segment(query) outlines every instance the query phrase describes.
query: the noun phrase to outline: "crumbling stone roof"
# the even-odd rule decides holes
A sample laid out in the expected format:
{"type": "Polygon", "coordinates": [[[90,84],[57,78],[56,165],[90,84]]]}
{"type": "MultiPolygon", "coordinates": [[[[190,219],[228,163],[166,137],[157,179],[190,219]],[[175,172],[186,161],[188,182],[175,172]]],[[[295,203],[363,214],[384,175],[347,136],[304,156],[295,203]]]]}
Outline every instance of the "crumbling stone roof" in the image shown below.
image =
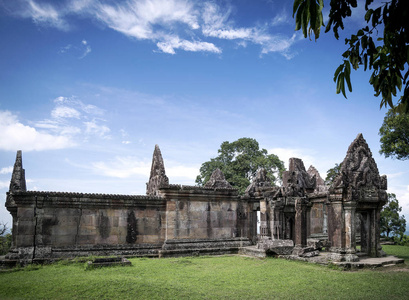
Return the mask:
{"type": "Polygon", "coordinates": [[[284,172],[283,173],[283,191],[281,192],[287,196],[298,196],[303,197],[307,192],[311,193],[315,189],[316,185],[316,176],[310,176],[305,169],[304,164],[302,160],[298,158],[290,158],[289,163],[289,170],[284,172]]]}
{"type": "Polygon", "coordinates": [[[258,169],[255,177],[251,183],[246,189],[245,191],[245,195],[252,196],[254,196],[256,193],[261,192],[264,190],[271,189],[272,187],[271,183],[268,179],[266,170],[263,168],[259,168],[261,169],[258,169]]]}

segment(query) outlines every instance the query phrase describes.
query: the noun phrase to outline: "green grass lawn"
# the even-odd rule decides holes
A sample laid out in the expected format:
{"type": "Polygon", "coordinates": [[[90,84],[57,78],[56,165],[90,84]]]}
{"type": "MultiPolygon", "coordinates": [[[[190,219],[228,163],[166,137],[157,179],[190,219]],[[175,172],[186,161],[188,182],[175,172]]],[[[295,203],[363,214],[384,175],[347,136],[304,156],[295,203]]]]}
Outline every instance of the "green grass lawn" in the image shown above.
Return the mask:
{"type": "MultiPolygon", "coordinates": [[[[235,299],[322,299],[407,299],[409,294],[409,270],[394,267],[381,270],[338,271],[324,266],[273,258],[259,259],[235,256],[221,256],[219,257],[208,257],[152,259],[136,258],[131,260],[133,265],[128,267],[115,267],[95,269],[86,271],[84,262],[70,264],[58,263],[37,268],[29,267],[21,271],[0,273],[0,299],[22,298],[63,299],[99,298],[104,299],[235,299]]],[[[409,259],[409,247],[397,246],[388,246],[384,248],[388,254],[394,254],[409,259]]]]}

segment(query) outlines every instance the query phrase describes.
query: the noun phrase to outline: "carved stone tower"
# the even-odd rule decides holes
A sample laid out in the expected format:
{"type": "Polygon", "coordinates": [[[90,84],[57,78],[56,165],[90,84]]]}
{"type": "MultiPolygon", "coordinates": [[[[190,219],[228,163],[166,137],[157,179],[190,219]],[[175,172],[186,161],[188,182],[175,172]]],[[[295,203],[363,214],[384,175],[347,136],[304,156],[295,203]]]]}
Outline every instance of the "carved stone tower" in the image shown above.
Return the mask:
{"type": "Polygon", "coordinates": [[[18,149],[12,175],[10,183],[9,191],[11,192],[22,191],[26,191],[26,189],[25,170],[23,169],[22,158],[22,151],[18,149]]]}
{"type": "Polygon", "coordinates": [[[372,257],[377,257],[385,255],[384,254],[380,245],[380,230],[379,225],[381,208],[387,201],[387,181],[386,176],[380,176],[378,169],[368,145],[360,133],[349,147],[341,168],[340,172],[329,191],[328,200],[328,237],[331,244],[330,251],[334,253],[334,260],[357,261],[358,257],[356,254],[356,220],[359,216],[361,232],[361,252],[372,257]]]}
{"type": "Polygon", "coordinates": [[[152,196],[157,196],[159,193],[159,189],[169,187],[169,180],[165,173],[165,169],[163,160],[161,152],[158,145],[155,145],[155,149],[153,154],[151,170],[149,181],[147,184],[147,195],[152,196]]]}

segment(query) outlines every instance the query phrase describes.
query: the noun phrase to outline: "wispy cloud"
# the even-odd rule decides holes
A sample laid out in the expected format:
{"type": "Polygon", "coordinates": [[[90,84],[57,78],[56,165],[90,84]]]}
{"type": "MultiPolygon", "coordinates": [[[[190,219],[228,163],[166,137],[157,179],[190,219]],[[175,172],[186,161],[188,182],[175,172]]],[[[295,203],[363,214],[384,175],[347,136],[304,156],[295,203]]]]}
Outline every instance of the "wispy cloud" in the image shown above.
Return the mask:
{"type": "MultiPolygon", "coordinates": [[[[103,119],[104,111],[96,106],[84,103],[75,97],[59,97],[54,100],[55,106],[50,113],[50,118],[39,120],[28,120],[26,125],[18,119],[17,115],[9,111],[0,111],[0,149],[14,151],[18,149],[26,151],[39,151],[46,150],[61,149],[75,146],[81,141],[87,141],[90,137],[94,137],[102,139],[109,139],[110,128],[108,127],[107,122],[103,119]]],[[[0,174],[5,171],[7,169],[1,169],[0,174]]]]}
{"type": "MultiPolygon", "coordinates": [[[[15,2],[25,4],[19,6],[17,14],[26,18],[32,18],[35,23],[56,28],[62,30],[69,30],[68,19],[72,22],[72,16],[79,15],[94,19],[106,26],[131,38],[139,40],[148,40],[154,42],[160,52],[174,54],[179,50],[194,52],[207,52],[219,54],[223,51],[215,39],[222,40],[234,40],[236,45],[244,46],[251,43],[261,46],[261,55],[273,52],[281,54],[288,59],[292,58],[295,54],[291,51],[291,46],[296,42],[295,35],[287,36],[272,29],[281,24],[288,22],[289,15],[284,11],[277,14],[272,21],[266,22],[249,27],[237,26],[232,13],[234,2],[222,7],[213,1],[175,0],[132,0],[116,2],[105,0],[74,0],[63,3],[55,4],[40,3],[33,0],[19,0],[15,2]]],[[[83,40],[81,44],[82,53],[78,58],[83,58],[91,52],[91,48],[87,40],[83,40]]],[[[70,44],[60,48],[60,53],[66,53],[78,47],[70,44]]]]}
{"type": "Polygon", "coordinates": [[[80,117],[80,113],[75,109],[70,107],[64,106],[58,106],[52,110],[51,115],[52,117],[57,119],[62,118],[75,118],[79,119],[80,117]]]}
{"type": "Polygon", "coordinates": [[[60,54],[70,54],[79,59],[82,59],[86,57],[92,51],[91,47],[86,39],[82,40],[80,44],[77,46],[70,44],[67,45],[60,48],[58,52],[60,54]]]}
{"type": "Polygon", "coordinates": [[[7,174],[12,173],[13,169],[13,166],[8,166],[10,167],[4,167],[0,169],[0,174],[7,174]]]}
{"type": "MultiPolygon", "coordinates": [[[[105,176],[119,178],[129,178],[133,176],[139,175],[148,177],[150,173],[151,163],[150,161],[141,161],[140,158],[132,156],[118,156],[110,161],[100,161],[91,163],[90,167],[86,167],[93,170],[97,174],[101,174],[105,176]]],[[[193,184],[196,177],[199,173],[199,166],[190,166],[182,165],[179,163],[175,163],[169,162],[165,167],[167,176],[168,176],[171,182],[180,182],[180,180],[193,184]]]]}
{"type": "Polygon", "coordinates": [[[81,59],[88,55],[90,52],[91,54],[91,48],[87,41],[86,40],[82,40],[81,45],[82,43],[84,50],[83,48],[83,53],[79,58],[81,59]]]}
{"type": "Polygon", "coordinates": [[[290,158],[299,158],[303,160],[304,165],[307,170],[311,164],[312,165],[319,170],[322,178],[325,178],[326,174],[326,170],[328,170],[327,165],[325,161],[316,161],[316,154],[311,152],[313,151],[308,149],[290,148],[272,148],[267,151],[276,155],[284,162],[286,168],[288,169],[289,165],[288,164],[290,158]]]}
{"type": "Polygon", "coordinates": [[[9,188],[10,182],[11,181],[0,181],[0,189],[2,189],[9,188]]]}
{"type": "Polygon", "coordinates": [[[175,49],[181,49],[187,51],[196,52],[200,51],[217,53],[221,53],[222,51],[212,43],[196,41],[181,40],[176,36],[171,37],[167,37],[165,41],[156,43],[158,47],[163,53],[176,54],[175,49]]]}
{"type": "Polygon", "coordinates": [[[68,25],[63,19],[59,12],[52,5],[45,3],[38,3],[33,0],[27,0],[27,9],[25,12],[26,15],[31,17],[35,23],[39,24],[43,24],[58,28],[59,29],[64,31],[69,29],[68,25]]]}
{"type": "MultiPolygon", "coordinates": [[[[288,59],[292,58],[292,55],[289,49],[295,41],[296,34],[289,38],[278,34],[273,35],[267,32],[268,26],[242,27],[236,27],[232,21],[230,21],[230,15],[231,11],[229,9],[223,12],[220,7],[213,3],[209,3],[204,4],[205,9],[203,15],[204,24],[202,27],[202,31],[205,36],[216,37],[221,39],[245,41],[260,45],[262,49],[260,53],[265,54],[272,52],[277,52],[283,54],[288,59]]],[[[284,21],[276,19],[273,23],[281,22],[284,21]]]]}
{"type": "Polygon", "coordinates": [[[132,176],[137,175],[149,176],[151,164],[147,162],[141,161],[140,162],[138,158],[129,156],[123,157],[116,156],[113,160],[108,162],[102,161],[92,163],[91,166],[95,173],[110,177],[123,178],[128,178],[132,176]]]}
{"type": "Polygon", "coordinates": [[[91,121],[84,122],[85,128],[86,126],[85,133],[91,135],[95,135],[105,139],[109,139],[110,138],[109,134],[110,130],[107,126],[98,124],[98,120],[94,119],[91,121]]]}
{"type": "Polygon", "coordinates": [[[39,151],[44,150],[60,149],[70,147],[75,144],[69,137],[61,135],[50,134],[50,133],[40,131],[34,127],[25,125],[18,120],[17,116],[8,111],[0,111],[0,149],[10,151],[14,151],[18,149],[26,151],[31,151],[35,150],[39,151]]]}

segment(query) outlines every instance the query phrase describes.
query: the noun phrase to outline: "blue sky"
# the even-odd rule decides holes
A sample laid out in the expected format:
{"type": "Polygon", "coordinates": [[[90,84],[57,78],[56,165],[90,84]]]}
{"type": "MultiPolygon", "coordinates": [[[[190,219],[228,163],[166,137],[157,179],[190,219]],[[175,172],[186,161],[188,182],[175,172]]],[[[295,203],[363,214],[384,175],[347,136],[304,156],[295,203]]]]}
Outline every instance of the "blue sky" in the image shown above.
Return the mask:
{"type": "MultiPolygon", "coordinates": [[[[193,184],[201,163],[217,155],[217,150],[223,141],[233,141],[242,137],[253,137],[270,153],[275,153],[287,164],[290,157],[302,158],[306,166],[314,165],[325,179],[327,170],[343,160],[349,145],[361,131],[368,142],[381,174],[387,174],[389,191],[397,194],[405,215],[409,217],[409,186],[407,162],[385,159],[378,154],[380,146],[378,132],[387,109],[379,109],[380,99],[376,98],[368,81],[370,74],[360,70],[352,73],[353,91],[346,99],[336,94],[333,73],[341,61],[341,54],[345,51],[344,38],[363,23],[363,7],[358,7],[338,41],[330,34],[323,34],[316,42],[303,38],[300,32],[295,32],[291,1],[244,0],[228,1],[158,0],[111,1],[107,0],[48,1],[31,0],[0,0],[0,128],[0,200],[4,203],[17,150],[22,149],[28,190],[69,191],[124,194],[144,194],[155,143],[160,146],[165,161],[166,171],[171,183],[193,184]]],[[[0,208],[0,221],[11,223],[9,214],[2,204],[0,208]]]]}

